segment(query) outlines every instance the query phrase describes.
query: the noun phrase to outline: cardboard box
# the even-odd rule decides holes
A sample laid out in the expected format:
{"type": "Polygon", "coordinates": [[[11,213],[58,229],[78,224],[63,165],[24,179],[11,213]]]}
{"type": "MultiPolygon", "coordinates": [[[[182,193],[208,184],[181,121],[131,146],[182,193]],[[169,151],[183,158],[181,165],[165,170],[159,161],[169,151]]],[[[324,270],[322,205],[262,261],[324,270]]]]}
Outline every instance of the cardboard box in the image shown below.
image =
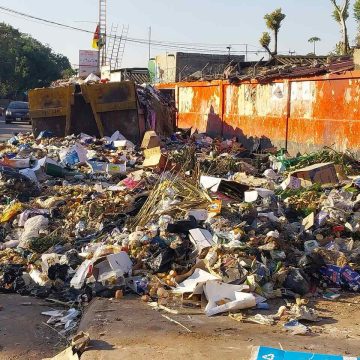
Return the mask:
{"type": "Polygon", "coordinates": [[[144,136],[141,146],[142,149],[150,149],[162,146],[160,140],[155,131],[147,131],[144,136]]]}
{"type": "Polygon", "coordinates": [[[348,180],[349,179],[344,170],[344,166],[342,165],[335,165],[336,172],[338,177],[340,181],[348,180]]]}
{"type": "Polygon", "coordinates": [[[127,140],[117,140],[113,142],[113,146],[116,148],[121,148],[134,149],[135,147],[135,146],[131,141],[127,140]]]}
{"type": "Polygon", "coordinates": [[[323,163],[315,164],[299,170],[294,171],[290,175],[296,178],[301,179],[301,185],[304,187],[310,186],[314,184],[334,184],[339,182],[334,164],[335,163],[329,162],[331,163],[323,163]]]}
{"type": "Polygon", "coordinates": [[[205,229],[202,229],[199,228],[190,230],[189,229],[190,239],[196,246],[200,254],[204,248],[205,249],[209,248],[214,245],[213,237],[209,231],[205,229]]]}
{"type": "Polygon", "coordinates": [[[293,190],[302,188],[301,187],[301,179],[297,178],[293,176],[289,176],[288,178],[283,181],[280,185],[283,190],[289,189],[293,190]]]}
{"type": "Polygon", "coordinates": [[[305,230],[309,230],[315,223],[315,213],[313,212],[303,219],[302,224],[303,225],[305,230]]]}
{"type": "Polygon", "coordinates": [[[126,274],[131,273],[132,269],[132,264],[131,260],[126,252],[119,252],[121,253],[107,255],[105,259],[101,259],[94,264],[93,269],[93,274],[96,280],[100,282],[103,282],[112,278],[117,278],[117,279],[121,278],[126,274]]]}
{"type": "Polygon", "coordinates": [[[92,173],[103,173],[114,174],[125,173],[126,171],[126,164],[118,164],[108,163],[96,161],[88,161],[87,164],[91,167],[92,171],[92,173]]]}
{"type": "Polygon", "coordinates": [[[166,167],[167,163],[167,158],[163,153],[162,155],[160,147],[157,147],[153,148],[144,150],[144,153],[145,159],[142,166],[147,167],[156,167],[160,169],[164,169],[166,167]]]}

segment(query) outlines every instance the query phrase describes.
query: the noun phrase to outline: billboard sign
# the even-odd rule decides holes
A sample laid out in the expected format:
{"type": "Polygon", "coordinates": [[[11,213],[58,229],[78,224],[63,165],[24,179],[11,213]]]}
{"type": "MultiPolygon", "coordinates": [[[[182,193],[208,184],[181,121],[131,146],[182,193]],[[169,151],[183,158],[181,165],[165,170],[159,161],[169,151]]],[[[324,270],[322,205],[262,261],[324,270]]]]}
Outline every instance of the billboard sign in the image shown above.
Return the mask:
{"type": "Polygon", "coordinates": [[[79,76],[82,77],[86,77],[92,73],[98,74],[99,72],[99,55],[98,51],[88,50],[80,50],[79,53],[79,76]]]}

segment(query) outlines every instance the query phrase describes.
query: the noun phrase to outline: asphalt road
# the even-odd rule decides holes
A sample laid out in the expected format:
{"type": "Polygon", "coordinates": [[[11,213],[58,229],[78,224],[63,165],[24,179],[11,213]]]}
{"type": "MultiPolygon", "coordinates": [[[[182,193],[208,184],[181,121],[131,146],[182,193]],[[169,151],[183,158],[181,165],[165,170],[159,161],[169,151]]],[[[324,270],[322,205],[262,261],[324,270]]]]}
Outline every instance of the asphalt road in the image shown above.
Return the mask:
{"type": "Polygon", "coordinates": [[[4,118],[0,116],[0,142],[5,141],[14,135],[14,133],[23,132],[27,132],[31,131],[31,125],[28,125],[28,123],[16,122],[9,124],[5,124],[5,122],[4,118]]]}

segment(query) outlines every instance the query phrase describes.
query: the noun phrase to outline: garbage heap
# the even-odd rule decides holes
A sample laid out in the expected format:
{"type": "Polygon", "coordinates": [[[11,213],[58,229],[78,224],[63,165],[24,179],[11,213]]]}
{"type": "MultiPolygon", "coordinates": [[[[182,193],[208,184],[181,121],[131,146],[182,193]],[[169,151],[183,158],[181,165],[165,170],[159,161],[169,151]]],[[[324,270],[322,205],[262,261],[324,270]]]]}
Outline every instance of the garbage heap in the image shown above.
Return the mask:
{"type": "MultiPolygon", "coordinates": [[[[269,309],[269,300],[279,298],[294,299],[293,303],[282,307],[277,314],[247,317],[249,321],[270,325],[287,313],[293,321],[318,319],[316,313],[305,305],[309,297],[337,298],[344,291],[360,292],[360,163],[350,154],[341,154],[329,149],[293,158],[284,152],[251,153],[235,140],[214,139],[205,135],[183,131],[161,139],[153,132],[147,132],[141,146],[133,144],[118,133],[100,140],[85,134],[56,139],[49,131],[44,131],[35,139],[29,134],[19,134],[0,146],[0,292],[35,296],[73,305],[69,312],[47,314],[56,322],[60,321],[68,332],[75,327],[74,321],[80,313],[79,309],[94,297],[120,298],[130,293],[138,294],[142,300],[166,309],[202,306],[207,316],[230,312],[235,320],[244,320],[246,315],[238,311],[249,308],[269,309]]],[[[308,331],[299,322],[288,325],[301,333],[308,331]]]]}

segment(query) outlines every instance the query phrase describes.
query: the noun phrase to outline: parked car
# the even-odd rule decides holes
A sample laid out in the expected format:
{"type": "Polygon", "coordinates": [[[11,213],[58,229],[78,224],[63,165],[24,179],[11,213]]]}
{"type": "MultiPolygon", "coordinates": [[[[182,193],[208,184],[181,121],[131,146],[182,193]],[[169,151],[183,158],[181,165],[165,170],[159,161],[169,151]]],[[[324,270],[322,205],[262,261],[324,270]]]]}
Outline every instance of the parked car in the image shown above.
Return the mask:
{"type": "Polygon", "coordinates": [[[13,121],[24,121],[31,123],[29,112],[29,106],[28,102],[16,101],[12,101],[7,108],[5,115],[5,121],[7,124],[12,122],[13,121]]]}

